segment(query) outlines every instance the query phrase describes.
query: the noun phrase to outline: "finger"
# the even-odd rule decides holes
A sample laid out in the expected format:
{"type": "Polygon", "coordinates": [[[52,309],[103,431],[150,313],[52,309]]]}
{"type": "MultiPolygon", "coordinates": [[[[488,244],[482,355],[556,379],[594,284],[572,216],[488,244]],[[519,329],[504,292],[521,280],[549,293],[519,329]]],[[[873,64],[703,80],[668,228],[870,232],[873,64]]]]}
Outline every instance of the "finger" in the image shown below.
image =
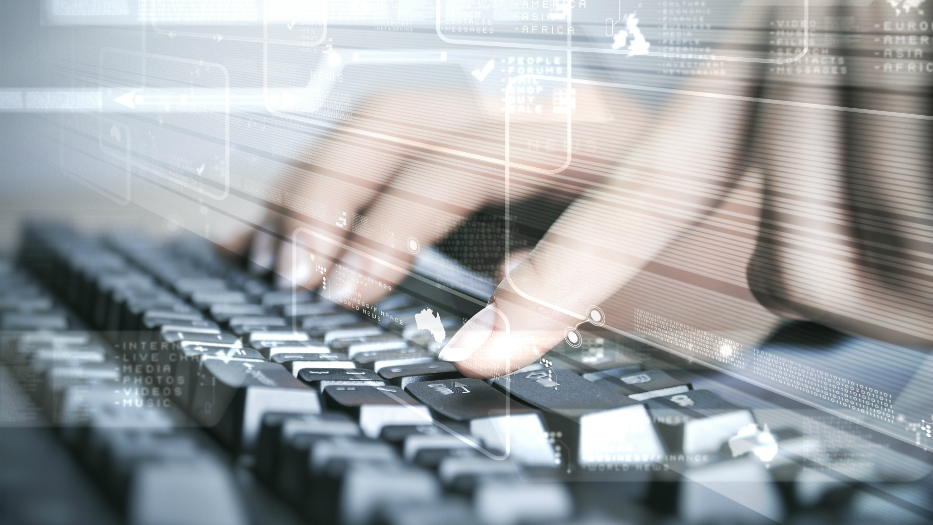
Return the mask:
{"type": "MultiPolygon", "coordinates": [[[[355,134],[336,132],[329,137],[322,153],[315,158],[308,177],[301,185],[299,193],[315,204],[318,211],[309,221],[295,217],[284,228],[292,236],[300,228],[310,228],[312,235],[296,235],[309,257],[295,257],[299,263],[314,256],[314,268],[307,280],[298,279],[299,284],[311,288],[322,284],[332,270],[337,259],[347,248],[347,240],[354,234],[367,235],[366,227],[375,223],[369,216],[362,213],[411,159],[425,154],[423,150],[416,150],[403,142],[408,139],[425,141],[423,129],[405,126],[399,122],[410,121],[412,114],[435,120],[437,115],[443,114],[444,118],[436,124],[431,136],[460,127],[474,127],[479,114],[464,102],[471,100],[463,90],[435,91],[392,93],[373,98],[354,115],[355,127],[397,138],[403,141],[386,140],[355,134]]],[[[286,262],[278,270],[292,281],[293,275],[309,276],[304,267],[290,269],[286,262]]],[[[385,241],[384,228],[375,232],[376,241],[385,241]]]]}
{"type": "Polygon", "coordinates": [[[367,210],[368,228],[357,232],[351,239],[349,249],[342,254],[340,264],[359,272],[363,277],[352,276],[337,295],[344,298],[349,296],[365,304],[372,304],[407,276],[415,259],[422,248],[429,246],[445,236],[465,218],[496,196],[501,195],[501,180],[498,168],[490,166],[467,167],[462,164],[455,170],[422,161],[409,163],[405,169],[367,210]],[[377,236],[378,230],[386,233],[377,236]]]}
{"type": "Polygon", "coordinates": [[[290,217],[285,220],[282,230],[290,241],[282,244],[278,259],[277,273],[286,281],[295,283],[310,289],[318,286],[338,255],[343,251],[346,239],[357,220],[358,212],[377,195],[380,189],[393,175],[399,164],[399,156],[391,145],[373,144],[373,140],[361,137],[343,137],[335,136],[329,139],[323,153],[305,173],[305,180],[299,183],[296,193],[314,202],[325,203],[321,212],[306,218],[290,217]],[[309,271],[310,254],[315,255],[316,265],[323,268],[323,272],[309,271]],[[302,250],[301,256],[293,257],[292,248],[302,250]],[[308,230],[310,234],[302,234],[301,229],[308,230]],[[301,246],[292,245],[297,241],[301,246]]]}

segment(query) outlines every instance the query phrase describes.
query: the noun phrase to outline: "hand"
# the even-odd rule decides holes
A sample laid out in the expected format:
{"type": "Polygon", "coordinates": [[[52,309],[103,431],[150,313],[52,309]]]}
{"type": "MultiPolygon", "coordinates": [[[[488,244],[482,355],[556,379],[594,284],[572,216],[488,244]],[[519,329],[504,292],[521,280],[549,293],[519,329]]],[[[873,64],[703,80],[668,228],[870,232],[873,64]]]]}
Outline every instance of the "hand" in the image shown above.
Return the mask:
{"type": "MultiPolygon", "coordinates": [[[[765,183],[742,197],[754,208],[757,247],[748,266],[748,288],[767,309],[786,317],[815,320],[846,332],[902,344],[932,346],[933,328],[928,321],[933,310],[933,284],[925,276],[930,263],[929,248],[931,208],[928,155],[929,123],[923,120],[843,110],[856,103],[859,109],[919,114],[928,106],[917,96],[898,91],[899,78],[872,73],[879,61],[866,52],[848,60],[848,75],[798,77],[779,76],[777,68],[732,62],[729,81],[691,80],[671,100],[638,150],[625,157],[606,188],[588,190],[550,230],[544,240],[499,286],[490,305],[471,320],[439,355],[471,377],[492,377],[529,365],[564,338],[567,330],[587,321],[587,312],[616,294],[669,244],[705,220],[740,182],[761,177],[765,183]],[[712,92],[725,97],[708,98],[695,94],[712,92]],[[893,191],[892,184],[911,191],[893,191]]],[[[797,18],[787,10],[746,10],[739,15],[744,27],[768,27],[768,18],[791,20],[797,18]]],[[[883,19],[880,5],[859,11],[859,27],[872,27],[869,21],[883,19]]],[[[823,20],[833,9],[811,10],[810,20],[823,20]]],[[[749,229],[743,217],[735,217],[735,227],[749,229]]]]}
{"type": "MultiPolygon", "coordinates": [[[[336,301],[372,304],[407,275],[415,257],[405,246],[410,237],[426,247],[447,234],[475,210],[504,198],[503,162],[475,161],[468,156],[502,159],[504,124],[499,100],[491,104],[500,113],[484,111],[490,101],[478,100],[468,88],[446,90],[388,91],[361,104],[352,122],[329,133],[320,147],[314,148],[284,176],[289,193],[300,197],[293,213],[269,212],[265,230],[243,235],[225,247],[247,255],[257,269],[275,268],[283,286],[297,285],[310,289],[326,288],[327,296],[336,301]],[[350,287],[334,286],[332,276],[339,269],[349,269],[370,279],[342,281],[350,287]],[[355,132],[359,130],[399,140],[387,140],[355,132]],[[446,152],[451,149],[467,151],[467,158],[446,152]],[[331,212],[314,215],[317,204],[331,212]],[[485,143],[470,138],[476,137],[489,137],[485,143]]],[[[579,89],[574,119],[574,136],[618,136],[595,153],[602,158],[613,158],[638,136],[646,120],[644,108],[621,94],[585,86],[579,89]]],[[[512,185],[512,202],[544,190],[556,200],[571,200],[598,178],[587,166],[590,152],[575,152],[574,162],[552,178],[551,184],[540,183],[545,177],[517,168],[512,185]]],[[[545,128],[564,134],[567,117],[556,114],[544,117],[544,122],[512,115],[510,135],[523,148],[526,136],[540,135],[545,128]]],[[[554,155],[557,165],[544,163],[542,170],[561,165],[562,155],[554,155]]]]}

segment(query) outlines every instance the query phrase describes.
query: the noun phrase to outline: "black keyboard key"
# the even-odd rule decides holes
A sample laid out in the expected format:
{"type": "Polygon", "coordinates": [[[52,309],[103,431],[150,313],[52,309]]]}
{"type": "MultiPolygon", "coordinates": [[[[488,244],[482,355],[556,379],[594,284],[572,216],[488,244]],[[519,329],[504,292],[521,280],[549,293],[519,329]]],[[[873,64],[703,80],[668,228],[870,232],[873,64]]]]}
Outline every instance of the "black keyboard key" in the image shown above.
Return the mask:
{"type": "Polygon", "coordinates": [[[567,418],[576,419],[591,412],[630,406],[642,406],[623,395],[602,388],[565,369],[544,368],[530,371],[525,370],[497,378],[493,382],[497,387],[522,401],[538,408],[551,411],[567,418]]]}
{"type": "Polygon", "coordinates": [[[306,333],[294,331],[290,328],[272,328],[270,329],[251,332],[247,338],[251,346],[256,347],[264,343],[273,342],[305,343],[312,340],[306,333]]]}
{"type": "Polygon", "coordinates": [[[254,468],[259,476],[269,481],[278,481],[287,486],[302,477],[295,469],[307,470],[308,456],[309,447],[295,441],[297,436],[304,436],[305,440],[310,440],[341,436],[354,437],[360,434],[360,426],[343,413],[302,414],[284,413],[267,413],[263,416],[261,428],[255,451],[256,460],[254,468]]]}
{"type": "Polygon", "coordinates": [[[202,458],[196,461],[175,461],[142,463],[133,474],[127,505],[128,523],[142,525],[212,525],[216,524],[235,525],[248,525],[249,520],[231,471],[217,460],[202,458]]]}
{"type": "Polygon", "coordinates": [[[146,310],[142,315],[143,325],[151,330],[162,326],[166,322],[156,323],[152,320],[167,321],[171,320],[180,321],[193,321],[204,320],[203,315],[196,310],[190,308],[182,309],[160,309],[159,308],[146,310]]]}
{"type": "Polygon", "coordinates": [[[649,399],[646,403],[651,416],[660,433],[665,440],[671,453],[684,453],[688,464],[706,462],[702,455],[718,453],[722,446],[742,428],[755,423],[752,413],[725,400],[713,392],[705,390],[693,390],[672,396],[649,399]]]}
{"type": "Polygon", "coordinates": [[[239,347],[243,346],[239,338],[232,334],[224,333],[204,333],[180,331],[162,332],[162,341],[166,343],[180,344],[185,343],[199,343],[215,345],[228,345],[231,347],[239,347]]]}
{"type": "Polygon", "coordinates": [[[434,411],[450,419],[457,421],[468,421],[479,418],[503,415],[508,412],[512,415],[532,413],[537,414],[534,410],[511,400],[481,380],[466,378],[414,383],[409,385],[406,390],[434,411]]]}
{"type": "Polygon", "coordinates": [[[256,347],[266,358],[276,362],[283,362],[287,360],[293,360],[294,356],[301,355],[318,355],[331,353],[329,347],[312,341],[306,342],[270,341],[264,341],[263,344],[257,344],[256,347]],[[280,355],[284,356],[278,361],[274,358],[280,355]]]}
{"type": "Polygon", "coordinates": [[[197,313],[197,310],[176,298],[168,299],[156,299],[152,300],[148,299],[128,301],[124,306],[124,311],[120,316],[118,329],[130,331],[142,330],[145,313],[151,310],[172,312],[197,313]]]}
{"type": "Polygon", "coordinates": [[[590,373],[583,376],[588,380],[639,401],[657,397],[668,396],[685,392],[691,389],[690,383],[673,378],[662,370],[635,371],[630,367],[590,373]]]}
{"type": "Polygon", "coordinates": [[[476,487],[479,480],[497,478],[514,479],[519,477],[521,469],[515,462],[507,460],[502,461],[479,455],[474,456],[448,456],[441,460],[437,470],[438,476],[445,488],[451,491],[466,494],[472,494],[476,487]]]}
{"type": "Polygon", "coordinates": [[[253,315],[245,316],[242,315],[238,316],[232,317],[225,323],[232,328],[239,326],[259,326],[280,327],[284,327],[289,325],[286,319],[278,316],[262,315],[253,315]]]}
{"type": "Polygon", "coordinates": [[[204,319],[192,320],[185,320],[168,318],[148,317],[143,319],[143,329],[148,330],[157,330],[160,332],[181,332],[208,334],[219,334],[221,330],[219,326],[212,321],[204,319]]]}
{"type": "Polygon", "coordinates": [[[385,382],[374,372],[370,370],[362,369],[314,368],[307,368],[300,371],[298,377],[301,381],[313,388],[321,392],[328,386],[384,386],[385,382]]]}
{"type": "Polygon", "coordinates": [[[389,425],[423,425],[432,423],[430,410],[398,387],[390,386],[329,386],[324,389],[324,403],[328,409],[342,411],[357,420],[363,432],[367,437],[378,438],[383,428],[389,425]]]}
{"type": "Polygon", "coordinates": [[[2,315],[2,321],[0,325],[4,331],[23,331],[46,330],[66,330],[69,326],[67,315],[63,313],[29,313],[9,312],[2,315]]]}
{"type": "Polygon", "coordinates": [[[284,328],[284,326],[277,323],[267,324],[257,325],[245,324],[231,325],[229,330],[239,337],[249,339],[253,334],[260,333],[276,332],[284,328]]]}
{"type": "Polygon", "coordinates": [[[415,301],[413,297],[403,294],[389,294],[377,303],[376,308],[379,310],[387,312],[410,308],[415,305],[415,301]]]}
{"type": "Polygon", "coordinates": [[[546,431],[538,412],[508,398],[483,381],[476,379],[454,379],[410,384],[406,390],[437,413],[456,421],[469,421],[471,434],[481,440],[487,448],[499,454],[507,454],[521,464],[548,467],[554,467],[557,463],[554,451],[546,437],[546,431]]]}
{"type": "Polygon", "coordinates": [[[406,427],[413,430],[404,439],[402,445],[402,454],[405,461],[414,463],[425,468],[436,469],[445,458],[453,456],[464,457],[479,456],[483,445],[477,439],[464,432],[459,432],[455,435],[436,426],[426,425],[421,425],[416,427],[406,427]]]}
{"type": "Polygon", "coordinates": [[[211,278],[207,277],[188,277],[186,278],[181,278],[172,283],[176,292],[184,298],[189,299],[195,292],[211,292],[228,291],[227,283],[222,279],[211,278]]]}
{"type": "Polygon", "coordinates": [[[436,355],[420,347],[408,347],[401,350],[361,352],[354,355],[353,358],[361,367],[379,371],[383,368],[397,366],[429,363],[435,361],[436,355]]]}
{"type": "Polygon", "coordinates": [[[309,460],[305,465],[310,465],[310,483],[304,491],[303,502],[306,515],[316,523],[337,523],[340,517],[341,501],[345,495],[343,481],[348,472],[356,465],[365,464],[377,465],[381,470],[401,462],[394,449],[388,444],[365,438],[330,438],[317,441],[311,446],[309,460]]]}
{"type": "Polygon", "coordinates": [[[0,296],[0,312],[36,313],[50,310],[53,306],[53,302],[51,298],[46,296],[33,296],[29,297],[23,296],[5,296],[0,296]]]}
{"type": "Polygon", "coordinates": [[[601,387],[565,369],[546,368],[537,370],[524,370],[495,379],[495,385],[528,404],[544,410],[549,429],[561,432],[571,458],[566,458],[583,466],[614,465],[632,463],[644,463],[661,460],[665,452],[663,445],[644,406],[626,396],[601,387]]]}
{"type": "MultiPolygon", "coordinates": [[[[303,316],[296,319],[300,324],[302,330],[315,334],[315,337],[322,337],[327,331],[347,326],[372,326],[372,323],[362,321],[357,314],[346,311],[333,312],[335,313],[303,316]]],[[[286,309],[284,314],[287,318],[290,312],[286,309]]]]}
{"type": "Polygon", "coordinates": [[[474,511],[482,522],[506,525],[517,525],[521,523],[536,523],[544,521],[550,522],[569,519],[574,511],[573,498],[565,485],[558,483],[530,483],[520,480],[509,480],[493,478],[481,481],[475,490],[473,499],[474,511]]]}
{"type": "Polygon", "coordinates": [[[105,489],[118,501],[125,501],[134,470],[142,464],[152,462],[179,461],[197,461],[205,452],[190,438],[176,434],[154,433],[145,431],[125,430],[110,430],[93,436],[94,446],[99,447],[99,455],[88,460],[88,464],[104,477],[103,482],[105,489]]]}
{"type": "MultiPolygon", "coordinates": [[[[311,488],[312,475],[311,458],[316,446],[322,443],[330,444],[336,437],[342,443],[358,444],[357,438],[361,439],[359,427],[355,422],[345,420],[341,421],[301,420],[291,418],[284,421],[281,428],[280,448],[273,478],[276,491],[299,508],[306,506],[311,488]]],[[[362,440],[363,447],[368,447],[374,442],[371,440],[362,440]]],[[[376,442],[379,446],[377,453],[384,453],[384,448],[381,443],[376,442]]],[[[347,418],[344,414],[325,414],[329,417],[336,416],[347,418]]],[[[326,463],[321,470],[327,467],[326,463]]],[[[334,467],[341,468],[339,464],[334,467]]]]}
{"type": "Polygon", "coordinates": [[[358,321],[359,317],[345,310],[335,303],[328,301],[293,304],[289,303],[281,306],[280,309],[283,316],[290,318],[306,318],[310,319],[319,318],[326,318],[331,315],[335,314],[339,314],[351,316],[354,321],[358,321]]]}
{"type": "Polygon", "coordinates": [[[437,525],[438,516],[443,516],[443,525],[475,525],[479,523],[470,506],[463,500],[452,498],[428,502],[420,502],[416,507],[407,502],[393,502],[383,505],[379,513],[380,517],[378,522],[387,525],[437,525]]]}
{"type": "Polygon", "coordinates": [[[308,290],[296,290],[292,291],[271,291],[262,295],[261,302],[263,306],[268,308],[289,306],[293,305],[302,305],[306,303],[313,303],[317,300],[317,296],[308,290]]]}
{"type": "Polygon", "coordinates": [[[197,291],[191,295],[190,300],[195,306],[203,310],[209,310],[213,305],[222,304],[247,304],[249,300],[245,293],[236,291],[197,291]]]}
{"type": "Polygon", "coordinates": [[[379,334],[381,335],[367,336],[356,338],[350,338],[334,341],[329,344],[333,351],[345,353],[352,357],[357,353],[375,351],[382,351],[395,350],[406,348],[409,343],[401,337],[396,334],[379,334]]]}
{"type": "Polygon", "coordinates": [[[234,317],[249,316],[262,316],[268,313],[266,309],[260,305],[254,304],[215,304],[210,307],[210,315],[217,323],[225,323],[234,317]]]}
{"type": "Polygon", "coordinates": [[[407,504],[413,507],[432,502],[441,496],[441,488],[436,479],[427,471],[402,465],[378,466],[365,464],[354,464],[343,478],[342,496],[340,500],[339,519],[341,523],[348,525],[366,525],[373,522],[381,508],[389,503],[400,504],[407,504]]]}
{"type": "Polygon", "coordinates": [[[222,344],[216,345],[205,343],[184,342],[172,349],[174,356],[169,358],[172,374],[176,379],[174,391],[177,404],[186,409],[190,408],[194,391],[198,384],[198,375],[201,364],[201,359],[205,357],[215,357],[231,359],[244,359],[263,362],[262,356],[253,349],[222,344]]]}
{"type": "Polygon", "coordinates": [[[411,383],[449,379],[458,379],[463,377],[452,363],[437,361],[402,365],[395,365],[380,368],[378,374],[390,384],[405,388],[411,383]]]}
{"type": "Polygon", "coordinates": [[[319,354],[278,354],[274,355],[272,361],[283,365],[291,374],[297,378],[301,370],[308,369],[335,368],[353,369],[357,368],[357,363],[343,354],[327,353],[319,354]]]}
{"type": "Polygon", "coordinates": [[[197,386],[192,403],[192,412],[204,424],[211,427],[220,440],[236,451],[251,451],[260,430],[262,414],[269,412],[320,413],[320,402],[317,392],[307,388],[288,373],[281,365],[265,362],[242,360],[233,360],[217,357],[203,357],[200,361],[197,386]]]}

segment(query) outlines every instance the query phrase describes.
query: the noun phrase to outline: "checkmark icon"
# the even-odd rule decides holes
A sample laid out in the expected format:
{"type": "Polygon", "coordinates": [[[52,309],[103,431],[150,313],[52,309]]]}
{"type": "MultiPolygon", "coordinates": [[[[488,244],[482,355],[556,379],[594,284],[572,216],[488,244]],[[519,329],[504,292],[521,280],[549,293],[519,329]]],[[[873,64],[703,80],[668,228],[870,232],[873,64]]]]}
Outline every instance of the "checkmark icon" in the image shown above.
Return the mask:
{"type": "Polygon", "coordinates": [[[197,174],[200,176],[203,172],[205,168],[205,165],[203,164],[198,168],[196,170],[197,174]]]}
{"type": "Polygon", "coordinates": [[[294,26],[296,22],[297,21],[293,20],[288,24],[287,25],[287,29],[291,31],[294,26]]]}
{"type": "Polygon", "coordinates": [[[485,65],[481,71],[477,69],[472,71],[473,76],[474,76],[481,82],[485,79],[488,74],[494,69],[494,59],[490,59],[485,65]]]}

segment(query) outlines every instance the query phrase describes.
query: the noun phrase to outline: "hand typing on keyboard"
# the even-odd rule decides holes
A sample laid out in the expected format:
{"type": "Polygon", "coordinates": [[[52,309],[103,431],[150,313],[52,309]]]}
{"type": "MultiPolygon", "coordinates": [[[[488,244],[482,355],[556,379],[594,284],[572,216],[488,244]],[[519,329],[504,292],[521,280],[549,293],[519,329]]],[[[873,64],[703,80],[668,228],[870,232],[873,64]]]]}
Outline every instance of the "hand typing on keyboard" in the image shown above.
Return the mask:
{"type": "MultiPolygon", "coordinates": [[[[929,249],[920,238],[929,234],[932,211],[928,169],[881,150],[879,144],[900,144],[919,153],[929,131],[923,119],[906,118],[923,112],[925,102],[911,95],[888,95],[893,77],[881,76],[865,57],[847,57],[849,75],[812,76],[806,87],[784,83],[777,68],[762,68],[755,60],[731,62],[729,83],[701,76],[687,80],[651,115],[617,93],[605,95],[578,85],[574,133],[587,128],[587,114],[602,108],[625,121],[624,130],[605,123],[605,147],[619,153],[617,169],[596,184],[565,186],[557,179],[539,188],[576,198],[525,260],[505,260],[509,271],[487,307],[451,340],[440,356],[471,377],[499,376],[532,363],[582,323],[612,323],[623,316],[605,305],[678,238],[708,220],[706,227],[740,228],[758,241],[747,263],[744,297],[783,317],[815,320],[847,332],[902,344],[931,346],[933,303],[918,298],[933,293],[930,279],[915,280],[929,260],[929,249]],[[730,199],[742,209],[728,212],[733,222],[709,219],[730,199]],[[885,189],[896,171],[898,187],[917,189],[895,195],[885,189]],[[714,91],[715,97],[695,96],[714,91]]],[[[310,176],[300,183],[300,193],[312,201],[326,200],[347,215],[335,224],[315,224],[317,235],[292,258],[292,242],[281,242],[277,271],[288,281],[310,289],[321,286],[327,268],[341,264],[390,285],[403,279],[420,247],[441,239],[451,228],[438,226],[436,203],[459,202],[461,216],[501,197],[500,181],[475,172],[443,180],[436,152],[413,157],[394,143],[367,149],[336,131],[313,156],[310,176]],[[365,225],[351,224],[363,209],[368,222],[411,237],[386,243],[363,233],[365,225]]],[[[413,104],[434,104],[446,117],[438,120],[432,138],[489,123],[456,91],[389,93],[370,101],[378,118],[391,120],[395,112],[413,104]]],[[[263,230],[252,238],[251,257],[260,266],[272,267],[277,241],[263,230]]],[[[769,16],[795,15],[745,7],[737,15],[746,27],[768,27],[769,16]]],[[[372,304],[385,290],[376,286],[357,291],[352,282],[334,294],[372,304]]],[[[293,217],[270,219],[287,239],[305,224],[293,217]]],[[[880,5],[860,11],[864,28],[885,16],[880,5]]],[[[563,175],[576,174],[580,159],[575,157],[563,175]]],[[[835,9],[818,7],[819,16],[831,16],[835,9]]],[[[699,265],[698,260],[682,262],[678,270],[699,265]]],[[[417,138],[418,130],[405,130],[405,140],[417,138]]],[[[246,238],[233,247],[245,251],[246,238]]]]}

